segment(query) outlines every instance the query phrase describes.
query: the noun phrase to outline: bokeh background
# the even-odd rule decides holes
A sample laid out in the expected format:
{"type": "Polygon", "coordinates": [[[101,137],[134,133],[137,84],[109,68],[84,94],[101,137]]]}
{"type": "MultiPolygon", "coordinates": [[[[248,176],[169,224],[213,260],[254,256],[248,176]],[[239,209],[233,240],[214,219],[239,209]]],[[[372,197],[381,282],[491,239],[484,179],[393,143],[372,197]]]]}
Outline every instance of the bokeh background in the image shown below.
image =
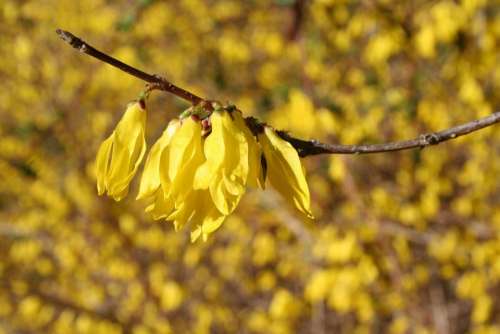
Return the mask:
{"type": "MultiPolygon", "coordinates": [[[[475,0],[404,1],[394,0],[251,0],[104,1],[0,0],[0,333],[500,333],[500,125],[427,149],[365,156],[325,156],[305,158],[316,222],[306,223],[272,191],[248,191],[237,210],[207,242],[190,243],[188,229],[175,232],[169,222],[155,222],[143,212],[144,203],[136,203],[137,179],[128,198],[120,203],[96,195],[94,161],[98,144],[111,132],[129,100],[135,99],[144,86],[140,81],[76,51],[59,40],[54,31],[58,27],[69,30],[99,48],[139,68],[162,75],[204,97],[234,102],[240,109],[296,136],[346,144],[372,143],[411,138],[418,134],[450,127],[500,110],[500,6],[497,1],[475,0]]],[[[158,137],[169,120],[188,106],[184,102],[158,91],[148,100],[148,145],[158,137]]]]}

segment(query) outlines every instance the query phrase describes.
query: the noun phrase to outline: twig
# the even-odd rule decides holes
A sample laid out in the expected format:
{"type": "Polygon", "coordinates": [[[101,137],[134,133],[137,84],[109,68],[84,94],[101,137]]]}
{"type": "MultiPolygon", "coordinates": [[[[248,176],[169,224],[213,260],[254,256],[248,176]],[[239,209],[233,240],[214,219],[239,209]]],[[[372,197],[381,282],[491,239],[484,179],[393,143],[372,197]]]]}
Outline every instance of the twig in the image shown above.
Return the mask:
{"type": "Polygon", "coordinates": [[[302,157],[307,156],[321,154],[359,154],[378,153],[396,151],[418,148],[423,148],[427,146],[433,145],[465,135],[500,122],[500,112],[495,112],[492,115],[479,119],[451,128],[438,132],[423,134],[416,138],[411,140],[369,145],[355,145],[327,144],[319,142],[315,140],[303,140],[292,137],[288,133],[281,131],[279,133],[282,138],[290,142],[297,150],[302,157]]]}
{"type": "Polygon", "coordinates": [[[446,298],[444,290],[441,285],[441,281],[435,281],[430,288],[429,292],[431,304],[433,322],[437,333],[451,333],[450,328],[449,316],[448,311],[449,308],[446,302],[446,298]]]}
{"type": "Polygon", "coordinates": [[[152,88],[162,90],[173,94],[196,105],[204,101],[204,99],[188,91],[173,84],[163,77],[156,75],[151,75],[118,60],[96,49],[84,41],[67,31],[57,29],[56,32],[62,39],[76,49],[83,53],[87,54],[104,62],[153,85],[152,88]]]}
{"type": "Polygon", "coordinates": [[[296,40],[296,39],[300,32],[301,26],[303,25],[304,19],[305,14],[304,16],[306,1],[308,0],[296,0],[293,5],[292,10],[292,16],[293,14],[292,22],[290,26],[287,34],[290,41],[296,40]]]}
{"type": "MultiPolygon", "coordinates": [[[[315,140],[304,140],[293,137],[287,131],[277,131],[278,135],[285,140],[291,143],[298,152],[301,157],[323,154],[360,154],[379,153],[397,151],[418,148],[422,148],[432,145],[436,145],[442,142],[459,137],[492,125],[500,122],[500,112],[496,112],[489,116],[438,132],[423,134],[415,139],[381,144],[361,145],[326,144],[315,140]]],[[[252,117],[246,119],[248,127],[255,133],[261,132],[262,128],[265,124],[252,117]]]]}
{"type": "MultiPolygon", "coordinates": [[[[285,140],[291,143],[298,152],[301,157],[322,154],[358,154],[379,153],[404,150],[424,147],[436,144],[465,135],[500,122],[500,112],[497,112],[487,117],[480,119],[439,132],[424,134],[414,139],[396,142],[368,145],[353,145],[331,144],[322,143],[316,140],[304,140],[296,138],[284,131],[278,131],[278,134],[285,140]]],[[[210,101],[202,98],[188,91],[173,84],[161,76],[149,74],[122,62],[96,49],[71,33],[57,28],[56,32],[62,39],[81,52],[90,55],[127,73],[151,84],[151,89],[159,89],[173,94],[195,105],[203,103],[210,107],[210,101]]],[[[249,124],[253,131],[259,131],[263,124],[252,118],[247,120],[247,124],[249,124]]]]}

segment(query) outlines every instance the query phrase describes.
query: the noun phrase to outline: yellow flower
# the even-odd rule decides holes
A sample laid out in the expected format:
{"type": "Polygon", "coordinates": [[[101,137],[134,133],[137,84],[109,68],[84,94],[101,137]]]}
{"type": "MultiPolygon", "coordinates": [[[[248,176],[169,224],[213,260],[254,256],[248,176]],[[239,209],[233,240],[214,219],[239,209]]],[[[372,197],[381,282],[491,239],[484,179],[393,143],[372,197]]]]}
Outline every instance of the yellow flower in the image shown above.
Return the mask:
{"type": "Polygon", "coordinates": [[[264,170],[262,167],[262,163],[263,155],[261,146],[258,143],[255,137],[250,130],[246,124],[241,112],[238,110],[232,113],[236,126],[244,135],[247,141],[248,145],[248,170],[247,185],[254,187],[259,187],[263,190],[265,187],[265,179],[264,170]]]}
{"type": "Polygon", "coordinates": [[[173,198],[177,208],[185,201],[192,189],[193,181],[196,170],[203,162],[201,127],[200,123],[189,117],[182,121],[182,125],[176,132],[172,138],[169,150],[162,152],[160,164],[160,174],[161,184],[164,192],[173,198]]]}
{"type": "Polygon", "coordinates": [[[160,161],[162,153],[168,151],[170,143],[174,135],[180,126],[180,121],[174,118],[168,125],[162,135],[152,147],[147,157],[143,173],[141,179],[139,193],[136,199],[147,199],[152,203],[146,208],[146,212],[150,212],[154,219],[160,219],[165,217],[170,214],[174,207],[173,202],[168,198],[166,196],[161,186],[160,175],[160,161]]]}
{"type": "Polygon", "coordinates": [[[146,112],[144,106],[141,102],[134,102],[129,104],[122,118],[113,132],[101,145],[98,151],[96,161],[97,186],[99,195],[106,193],[117,201],[119,201],[127,195],[129,188],[129,183],[135,174],[144,155],[146,150],[145,133],[146,112]]]}
{"type": "Polygon", "coordinates": [[[248,173],[248,143],[244,134],[235,124],[230,113],[226,111],[216,111],[211,116],[211,122],[212,130],[210,135],[205,139],[204,146],[204,153],[206,160],[196,172],[193,187],[195,190],[204,189],[208,189],[215,205],[220,212],[226,215],[230,214],[234,210],[245,191],[248,173]]]}
{"type": "Polygon", "coordinates": [[[166,219],[173,220],[177,229],[188,220],[192,226],[191,241],[196,241],[201,236],[205,242],[210,234],[219,228],[225,220],[226,216],[218,211],[213,202],[209,190],[196,190],[189,193],[188,198],[166,219]]]}
{"type": "Polygon", "coordinates": [[[174,222],[175,229],[178,229],[189,221],[194,227],[194,231],[192,234],[192,241],[196,240],[201,235],[205,241],[209,234],[219,227],[225,219],[225,215],[218,211],[213,202],[209,190],[194,189],[193,184],[196,171],[203,163],[205,159],[203,154],[202,145],[201,126],[199,122],[190,117],[182,121],[182,125],[175,133],[172,138],[170,145],[170,149],[164,151],[161,156],[160,167],[160,177],[164,196],[173,202],[174,210],[165,218],[174,222]]]}
{"type": "MultiPolygon", "coordinates": [[[[309,193],[298,154],[290,144],[278,137],[270,127],[264,127],[264,131],[257,139],[248,126],[240,111],[233,107],[224,107],[214,104],[215,111],[208,111],[202,108],[191,108],[184,112],[180,120],[171,121],[163,133],[151,149],[147,157],[137,199],[144,199],[149,202],[145,212],[150,212],[154,219],[165,219],[173,222],[176,230],[189,223],[192,229],[191,240],[207,239],[208,235],[220,227],[227,216],[234,211],[245,191],[247,186],[264,188],[265,172],[262,164],[265,156],[270,167],[269,178],[272,185],[286,198],[310,218],[309,193]]],[[[130,105],[112,135],[102,143],[97,156],[97,177],[99,194],[106,192],[117,200],[121,199],[127,194],[130,181],[136,172],[145,152],[144,128],[145,124],[145,111],[139,102],[130,105]]]]}
{"type": "Polygon", "coordinates": [[[297,152],[290,143],[279,137],[272,128],[265,126],[264,132],[258,135],[259,142],[262,146],[267,163],[267,177],[274,188],[289,202],[308,217],[313,218],[310,207],[310,195],[307,183],[304,174],[304,170],[297,152]]]}

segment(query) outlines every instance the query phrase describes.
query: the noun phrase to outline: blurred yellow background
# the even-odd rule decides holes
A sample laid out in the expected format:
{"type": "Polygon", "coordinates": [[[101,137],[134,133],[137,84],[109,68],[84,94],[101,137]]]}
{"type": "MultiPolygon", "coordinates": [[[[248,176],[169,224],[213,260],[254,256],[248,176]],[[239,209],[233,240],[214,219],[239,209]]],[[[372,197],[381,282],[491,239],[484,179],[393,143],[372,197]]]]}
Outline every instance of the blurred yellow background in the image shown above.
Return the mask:
{"type": "MultiPolygon", "coordinates": [[[[157,73],[201,96],[235,103],[241,110],[300,137],[347,144],[368,143],[405,139],[472,120],[500,110],[500,7],[496,1],[298,0],[54,1],[0,0],[0,333],[500,333],[500,126],[494,126],[443,144],[421,150],[365,156],[326,156],[305,158],[316,222],[307,224],[271,190],[248,192],[237,210],[207,242],[190,243],[188,229],[175,232],[169,222],[155,222],[143,212],[143,204],[133,200],[137,191],[137,176],[128,199],[118,203],[96,194],[94,164],[97,147],[115,126],[126,106],[145,87],[140,81],[70,48],[53,31],[59,27],[68,30],[104,51],[148,72],[157,73]]],[[[188,106],[171,95],[155,92],[148,102],[148,146],[160,135],[169,120],[188,106]]]]}

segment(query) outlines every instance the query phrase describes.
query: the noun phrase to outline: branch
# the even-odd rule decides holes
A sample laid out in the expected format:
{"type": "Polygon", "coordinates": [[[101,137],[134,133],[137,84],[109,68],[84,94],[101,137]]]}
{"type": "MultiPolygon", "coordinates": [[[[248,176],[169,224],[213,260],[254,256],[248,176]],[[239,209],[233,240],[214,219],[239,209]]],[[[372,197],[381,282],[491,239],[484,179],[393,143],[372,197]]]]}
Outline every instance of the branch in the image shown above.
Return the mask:
{"type": "MultiPolygon", "coordinates": [[[[301,157],[322,154],[358,154],[379,153],[397,151],[424,147],[436,144],[465,135],[500,122],[500,112],[496,112],[491,115],[471,122],[438,132],[424,134],[414,139],[396,142],[368,145],[353,145],[331,144],[322,143],[316,140],[304,140],[296,138],[284,131],[278,131],[279,136],[289,142],[298,152],[301,157]]],[[[56,32],[62,39],[81,52],[91,56],[117,68],[127,73],[151,84],[150,88],[165,91],[173,94],[195,105],[202,103],[210,106],[210,101],[202,98],[188,91],[173,84],[163,77],[146,73],[120,61],[96,49],[71,33],[57,28],[56,32]]],[[[263,124],[253,118],[247,118],[247,123],[254,133],[261,131],[263,124]]]]}
{"type": "Polygon", "coordinates": [[[302,157],[321,154],[358,154],[379,153],[397,151],[418,148],[422,148],[432,145],[436,145],[442,142],[456,138],[495,124],[500,122],[500,112],[495,112],[492,115],[479,119],[451,128],[438,132],[423,134],[414,139],[387,143],[368,145],[355,145],[327,144],[319,142],[315,140],[303,140],[293,137],[286,132],[282,131],[278,131],[279,135],[284,139],[290,142],[297,150],[302,157]]]}
{"type": "Polygon", "coordinates": [[[304,14],[306,2],[308,0],[297,0],[293,3],[292,12],[293,18],[287,34],[290,41],[296,40],[296,39],[299,34],[302,25],[304,20],[304,14]]]}
{"type": "Polygon", "coordinates": [[[152,75],[144,72],[120,61],[96,49],[84,41],[67,31],[57,29],[56,32],[60,37],[62,39],[73,47],[81,52],[89,55],[123,71],[142,80],[152,84],[152,88],[162,90],[173,94],[182,99],[186,100],[194,105],[196,105],[204,101],[204,99],[196,95],[173,84],[163,77],[156,75],[152,75]]]}

